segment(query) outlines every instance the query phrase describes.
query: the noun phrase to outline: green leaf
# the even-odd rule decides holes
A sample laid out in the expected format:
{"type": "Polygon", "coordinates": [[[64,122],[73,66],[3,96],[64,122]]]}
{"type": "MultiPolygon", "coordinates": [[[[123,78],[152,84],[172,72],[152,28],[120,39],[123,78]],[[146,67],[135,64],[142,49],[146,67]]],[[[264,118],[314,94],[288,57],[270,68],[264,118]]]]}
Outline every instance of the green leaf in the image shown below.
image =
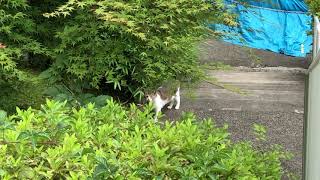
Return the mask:
{"type": "Polygon", "coordinates": [[[0,110],[0,121],[4,121],[5,120],[7,116],[7,112],[2,110],[0,110]]]}

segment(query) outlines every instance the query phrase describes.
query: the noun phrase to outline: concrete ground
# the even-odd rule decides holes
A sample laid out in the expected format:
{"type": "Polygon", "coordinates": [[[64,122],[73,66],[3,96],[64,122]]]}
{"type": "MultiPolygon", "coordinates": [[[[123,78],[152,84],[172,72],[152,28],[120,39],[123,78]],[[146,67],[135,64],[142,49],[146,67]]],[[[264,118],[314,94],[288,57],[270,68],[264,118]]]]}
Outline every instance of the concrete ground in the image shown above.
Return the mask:
{"type": "MultiPolygon", "coordinates": [[[[237,67],[230,71],[207,71],[208,76],[217,78],[220,83],[230,85],[241,89],[247,95],[242,95],[205,82],[201,83],[194,91],[195,97],[188,97],[187,93],[183,91],[182,101],[180,110],[164,110],[167,117],[173,119],[177,118],[184,111],[194,112],[200,118],[212,118],[221,126],[226,123],[229,125],[229,131],[234,141],[249,140],[254,140],[252,129],[252,125],[256,123],[264,125],[268,130],[267,134],[268,136],[267,145],[281,144],[285,150],[292,152],[295,157],[291,160],[283,163],[283,167],[287,170],[301,177],[302,173],[303,139],[304,96],[305,70],[304,68],[307,61],[300,58],[292,60],[291,65],[289,60],[286,62],[280,61],[284,59],[275,59],[279,56],[274,56],[273,65],[282,66],[286,66],[290,68],[279,67],[251,68],[249,63],[244,61],[235,65],[246,65],[250,67],[237,67]]],[[[213,47],[218,48],[226,46],[223,42],[222,45],[213,47]]],[[[272,66],[269,61],[263,66],[272,66]]],[[[215,49],[210,53],[219,51],[215,49]]],[[[203,60],[208,62],[208,59],[203,60]]]]}

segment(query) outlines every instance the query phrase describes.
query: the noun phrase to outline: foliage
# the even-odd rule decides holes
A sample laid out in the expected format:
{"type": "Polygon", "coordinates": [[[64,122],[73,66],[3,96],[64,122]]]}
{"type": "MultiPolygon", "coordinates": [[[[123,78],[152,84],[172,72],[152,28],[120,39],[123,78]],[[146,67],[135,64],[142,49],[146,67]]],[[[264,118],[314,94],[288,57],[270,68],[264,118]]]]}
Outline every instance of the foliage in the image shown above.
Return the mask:
{"type": "Polygon", "coordinates": [[[96,88],[105,86],[137,96],[142,96],[142,88],[157,86],[166,79],[193,80],[202,76],[202,71],[198,69],[196,43],[208,32],[206,26],[207,20],[228,23],[232,22],[224,11],[222,1],[209,1],[197,0],[193,1],[175,0],[169,0],[153,1],[149,0],[135,1],[125,1],[113,0],[93,1],[89,0],[75,1],[70,0],[52,13],[47,13],[46,16],[55,18],[62,16],[66,17],[66,24],[63,29],[56,34],[60,42],[55,51],[57,55],[52,67],[47,73],[52,74],[59,80],[70,81],[79,80],[84,84],[88,83],[96,88]]]}
{"type": "Polygon", "coordinates": [[[34,108],[40,108],[41,103],[42,104],[46,102],[43,96],[43,92],[46,87],[44,83],[38,79],[35,75],[29,73],[23,81],[12,80],[12,78],[10,81],[4,80],[0,80],[0,110],[3,110],[11,114],[15,113],[16,109],[17,106],[23,109],[28,109],[30,106],[34,108]]]}
{"type": "Polygon", "coordinates": [[[1,108],[12,113],[16,106],[23,108],[30,106],[36,106],[42,103],[43,88],[37,88],[38,83],[29,82],[30,75],[41,73],[41,76],[50,87],[63,84],[68,89],[76,93],[69,95],[61,95],[74,102],[88,103],[81,96],[88,96],[93,91],[105,94],[117,96],[126,101],[133,96],[141,97],[146,87],[158,86],[161,82],[170,79],[184,79],[190,81],[198,79],[203,75],[196,62],[197,56],[196,44],[206,32],[205,24],[209,17],[213,17],[213,21],[230,23],[228,13],[223,10],[222,1],[203,2],[199,0],[192,2],[163,0],[155,2],[147,0],[139,1],[70,1],[60,0],[52,1],[0,0],[0,86],[2,90],[0,94],[1,108]],[[52,18],[44,17],[44,12],[52,18]],[[101,89],[92,90],[93,87],[101,89]]]}
{"type": "Polygon", "coordinates": [[[250,142],[232,143],[225,128],[217,128],[211,120],[196,121],[195,117],[191,114],[187,114],[182,117],[180,122],[174,124],[167,122],[163,125],[155,124],[149,107],[141,112],[134,104],[127,109],[109,99],[107,105],[101,108],[96,108],[93,103],[79,109],[69,109],[65,104],[48,100],[41,110],[29,109],[25,111],[18,109],[16,115],[6,117],[5,113],[0,114],[0,173],[1,179],[143,179],[150,179],[154,178],[161,179],[250,179],[280,179],[283,174],[280,160],[286,157],[278,148],[268,151],[262,151],[254,150],[250,142]]]}
{"type": "Polygon", "coordinates": [[[75,91],[70,89],[65,85],[59,85],[57,84],[47,88],[44,92],[45,95],[57,101],[66,101],[68,106],[73,107],[77,107],[84,106],[89,103],[94,103],[96,107],[101,107],[105,105],[106,105],[107,99],[111,99],[111,97],[107,95],[97,95],[90,93],[83,93],[80,91],[75,91]]]}
{"type": "Polygon", "coordinates": [[[254,125],[253,123],[253,130],[257,140],[262,141],[266,141],[266,133],[267,131],[265,127],[261,125],[255,123],[254,125]]]}
{"type": "Polygon", "coordinates": [[[319,16],[320,16],[320,1],[318,0],[306,0],[306,3],[308,3],[310,12],[314,15],[319,16]]]}
{"type": "Polygon", "coordinates": [[[10,114],[14,112],[17,105],[21,108],[26,109],[31,106],[36,108],[40,107],[40,104],[45,102],[42,91],[43,91],[44,87],[43,83],[36,79],[38,72],[47,68],[48,68],[48,59],[52,58],[52,52],[47,46],[43,45],[43,42],[50,42],[50,38],[46,37],[54,37],[50,31],[52,26],[47,26],[41,11],[37,5],[41,6],[42,5],[47,7],[43,9],[51,10],[48,2],[44,1],[40,3],[34,4],[34,1],[18,0],[0,0],[0,41],[1,45],[0,50],[0,108],[6,111],[10,114]]]}
{"type": "Polygon", "coordinates": [[[28,53],[45,55],[49,55],[48,51],[33,37],[37,34],[36,24],[32,19],[30,14],[31,8],[27,3],[27,1],[22,0],[2,0],[0,3],[0,43],[4,43],[7,48],[0,48],[0,76],[2,80],[18,79],[20,80],[25,78],[25,74],[18,68],[18,64],[21,64],[25,60],[28,53]]]}
{"type": "Polygon", "coordinates": [[[76,1],[72,0],[68,1],[63,0],[51,1],[1,0],[0,5],[0,43],[4,44],[7,48],[0,48],[0,78],[8,81],[25,80],[27,76],[26,70],[37,72],[45,71],[41,74],[51,84],[57,83],[66,85],[70,89],[74,84],[81,85],[83,89],[99,88],[110,94],[114,93],[138,96],[142,96],[144,88],[156,86],[167,79],[196,80],[203,76],[202,71],[198,68],[196,43],[209,32],[206,27],[207,21],[234,25],[233,17],[226,9],[222,0],[216,0],[204,1],[200,0],[192,1],[177,0],[173,1],[169,0],[153,1],[148,0],[136,1],[128,1],[110,0],[96,1],[88,0],[76,1]]]}

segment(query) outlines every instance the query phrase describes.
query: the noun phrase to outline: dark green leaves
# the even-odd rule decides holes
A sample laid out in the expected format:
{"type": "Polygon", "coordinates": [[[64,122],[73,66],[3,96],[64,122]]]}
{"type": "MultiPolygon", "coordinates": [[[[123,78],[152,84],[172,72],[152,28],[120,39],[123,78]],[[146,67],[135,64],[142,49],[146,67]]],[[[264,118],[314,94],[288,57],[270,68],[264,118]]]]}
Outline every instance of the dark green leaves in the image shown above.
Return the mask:
{"type": "Polygon", "coordinates": [[[113,165],[109,164],[106,159],[101,157],[97,157],[96,160],[97,165],[94,170],[92,179],[102,179],[111,178],[115,178],[114,175],[118,168],[113,165]]]}
{"type": "Polygon", "coordinates": [[[24,131],[20,133],[17,139],[20,140],[30,140],[33,148],[35,148],[39,140],[44,140],[42,139],[48,140],[50,139],[49,135],[47,133],[43,132],[36,132],[28,130],[26,131],[24,131]]]}

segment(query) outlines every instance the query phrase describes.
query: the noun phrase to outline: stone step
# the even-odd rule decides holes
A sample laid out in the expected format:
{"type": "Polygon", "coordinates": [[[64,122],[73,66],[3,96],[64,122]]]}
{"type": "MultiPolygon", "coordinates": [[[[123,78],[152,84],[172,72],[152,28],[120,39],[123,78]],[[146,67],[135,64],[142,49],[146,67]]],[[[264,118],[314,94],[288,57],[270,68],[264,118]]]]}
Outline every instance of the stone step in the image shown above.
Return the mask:
{"type": "MultiPolygon", "coordinates": [[[[292,91],[296,91],[303,92],[305,85],[301,83],[295,83],[295,86],[292,86],[292,84],[271,83],[266,84],[258,83],[235,83],[237,82],[230,83],[226,83],[224,82],[225,85],[229,85],[233,87],[236,87],[241,89],[252,90],[273,90],[277,91],[285,89],[289,89],[292,91]]],[[[204,83],[206,82],[199,84],[198,88],[202,88],[219,89],[224,89],[222,88],[209,83],[204,83]]]]}
{"type": "Polygon", "coordinates": [[[238,94],[238,93],[223,89],[209,89],[205,88],[205,89],[201,88],[196,91],[196,97],[199,99],[223,100],[250,100],[255,101],[276,102],[286,102],[290,103],[293,102],[302,103],[304,99],[304,94],[303,92],[295,91],[290,91],[260,90],[246,90],[247,94],[245,95],[238,94]]]}
{"type": "Polygon", "coordinates": [[[221,111],[228,110],[241,111],[274,112],[278,111],[285,112],[283,111],[292,112],[303,112],[304,98],[304,81],[305,75],[302,73],[292,73],[291,71],[257,72],[247,71],[243,72],[235,71],[208,71],[207,74],[212,77],[217,79],[218,82],[222,84],[226,84],[240,90],[240,92],[245,92],[244,95],[236,91],[231,91],[212,84],[207,82],[201,83],[196,89],[192,90],[193,98],[189,97],[190,92],[188,90],[182,91],[183,96],[186,100],[186,102],[194,104],[192,107],[198,106],[203,107],[203,103],[209,104],[207,110],[221,111]]]}
{"type": "Polygon", "coordinates": [[[304,80],[304,74],[299,74],[297,75],[292,73],[280,72],[244,72],[222,71],[209,71],[208,70],[207,75],[218,79],[219,82],[230,83],[247,83],[268,84],[286,84],[293,85],[300,84],[300,82],[304,80]]]}

